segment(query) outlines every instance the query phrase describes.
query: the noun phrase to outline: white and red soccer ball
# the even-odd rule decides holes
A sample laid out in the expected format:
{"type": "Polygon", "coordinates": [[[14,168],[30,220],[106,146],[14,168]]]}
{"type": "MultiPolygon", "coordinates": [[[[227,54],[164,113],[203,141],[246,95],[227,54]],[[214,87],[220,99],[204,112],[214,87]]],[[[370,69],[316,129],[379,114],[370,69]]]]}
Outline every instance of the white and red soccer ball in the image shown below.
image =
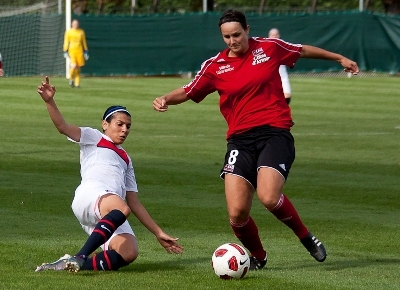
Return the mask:
{"type": "Polygon", "coordinates": [[[218,247],[214,252],[212,256],[212,266],[216,275],[222,279],[239,279],[244,277],[248,271],[250,266],[250,259],[248,254],[246,250],[241,246],[237,244],[233,243],[227,243],[218,247]]]}

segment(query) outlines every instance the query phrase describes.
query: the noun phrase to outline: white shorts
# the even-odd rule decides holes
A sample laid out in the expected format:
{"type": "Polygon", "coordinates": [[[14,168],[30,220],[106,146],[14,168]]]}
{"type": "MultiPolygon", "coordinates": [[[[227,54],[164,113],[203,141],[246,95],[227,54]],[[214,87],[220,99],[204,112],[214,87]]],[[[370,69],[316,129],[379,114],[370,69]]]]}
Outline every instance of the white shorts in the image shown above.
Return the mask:
{"type": "MultiPolygon", "coordinates": [[[[111,193],[107,191],[100,185],[102,184],[86,182],[78,186],[75,192],[75,196],[73,201],[71,207],[76,217],[80,223],[85,232],[90,235],[101,218],[98,203],[100,199],[103,195],[109,194],[111,193]]],[[[135,235],[128,221],[126,221],[120,226],[119,226],[107,242],[100,247],[104,250],[107,250],[109,244],[113,237],[117,235],[126,233],[135,236],[135,235]]]]}

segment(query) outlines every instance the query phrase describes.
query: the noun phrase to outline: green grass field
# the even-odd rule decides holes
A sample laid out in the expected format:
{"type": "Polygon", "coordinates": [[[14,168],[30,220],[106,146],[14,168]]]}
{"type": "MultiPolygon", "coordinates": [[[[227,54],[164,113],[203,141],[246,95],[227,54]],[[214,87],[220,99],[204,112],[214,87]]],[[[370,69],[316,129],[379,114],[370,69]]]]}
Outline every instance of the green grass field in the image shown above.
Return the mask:
{"type": "Polygon", "coordinates": [[[242,280],[224,281],[215,276],[211,267],[211,256],[215,248],[226,242],[236,242],[228,222],[222,182],[219,173],[225,151],[225,122],[219,112],[217,95],[212,95],[199,104],[191,102],[171,107],[168,113],[156,113],[151,106],[154,98],[188,82],[186,78],[83,78],[81,89],[70,89],[65,78],[50,78],[57,89],[56,100],[67,121],[76,125],[100,128],[102,114],[109,105],[119,104],[127,106],[132,114],[132,131],[124,146],[133,159],[141,200],[153,217],[167,233],[178,237],[186,252],[178,256],[168,255],[149,232],[133,218],[129,218],[139,241],[140,255],[134,263],[116,272],[33,272],[37,265],[57,259],[65,253],[75,254],[87,238],[70,209],[74,191],[79,182],[79,149],[56,131],[49,118],[44,104],[36,90],[42,77],[26,78],[0,78],[1,126],[0,157],[1,270],[0,289],[286,289],[328,289],[400,289],[400,200],[400,79],[395,77],[313,78],[296,77],[291,79],[293,98],[291,106],[295,123],[292,132],[296,140],[297,156],[285,189],[306,225],[326,246],[329,258],[323,263],[318,263],[308,254],[291,231],[278,221],[255,200],[251,214],[259,227],[260,235],[269,255],[269,261],[265,270],[250,273],[242,280]]]}

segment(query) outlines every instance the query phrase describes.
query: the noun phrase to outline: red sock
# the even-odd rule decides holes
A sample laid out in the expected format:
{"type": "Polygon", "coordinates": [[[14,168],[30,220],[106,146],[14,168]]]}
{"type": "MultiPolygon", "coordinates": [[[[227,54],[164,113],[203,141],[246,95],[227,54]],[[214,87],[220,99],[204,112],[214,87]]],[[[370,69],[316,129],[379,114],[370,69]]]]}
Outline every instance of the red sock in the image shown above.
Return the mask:
{"type": "Polygon", "coordinates": [[[231,226],[233,230],[236,237],[240,240],[244,247],[250,251],[251,255],[261,260],[265,259],[266,253],[263,247],[258,233],[258,229],[253,219],[251,217],[245,222],[240,224],[232,223],[231,221],[231,226]]]}
{"type": "Polygon", "coordinates": [[[308,230],[302,222],[296,210],[293,205],[287,197],[282,193],[280,199],[277,205],[273,208],[268,210],[278,219],[289,227],[296,235],[300,239],[304,238],[308,234],[308,230]]]}

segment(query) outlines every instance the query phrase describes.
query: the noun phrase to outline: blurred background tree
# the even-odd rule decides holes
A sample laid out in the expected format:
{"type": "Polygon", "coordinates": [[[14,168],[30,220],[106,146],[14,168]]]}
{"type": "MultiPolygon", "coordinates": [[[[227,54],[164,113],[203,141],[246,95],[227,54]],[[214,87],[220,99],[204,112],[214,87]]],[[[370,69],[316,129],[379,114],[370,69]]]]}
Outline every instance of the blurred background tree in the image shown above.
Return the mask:
{"type": "MultiPolygon", "coordinates": [[[[207,10],[220,12],[230,8],[235,8],[247,12],[267,13],[272,12],[305,12],[326,11],[353,10],[359,8],[359,0],[351,0],[347,1],[339,0],[331,0],[327,1],[321,0],[234,0],[207,0],[207,10]]],[[[203,12],[203,0],[135,0],[135,13],[166,13],[203,12]]],[[[93,5],[102,2],[103,7],[102,11],[106,13],[118,13],[118,11],[129,11],[132,4],[132,0],[88,0],[91,14],[93,10],[93,5]]],[[[400,0],[365,0],[364,5],[365,9],[382,12],[384,11],[384,5],[381,1],[400,1],[400,0]]],[[[74,0],[78,2],[83,0],[74,0]]]]}
{"type": "MultiPolygon", "coordinates": [[[[295,0],[206,0],[207,11],[221,12],[227,9],[232,8],[240,10],[247,13],[251,12],[258,13],[311,13],[323,11],[335,11],[358,10],[361,1],[364,10],[381,13],[394,14],[400,14],[400,0],[295,0]]],[[[72,0],[72,9],[75,14],[140,14],[163,13],[178,13],[203,12],[203,0],[72,0]]],[[[42,3],[58,2],[58,0],[0,0],[0,11],[12,6],[27,6],[42,3]]]]}

